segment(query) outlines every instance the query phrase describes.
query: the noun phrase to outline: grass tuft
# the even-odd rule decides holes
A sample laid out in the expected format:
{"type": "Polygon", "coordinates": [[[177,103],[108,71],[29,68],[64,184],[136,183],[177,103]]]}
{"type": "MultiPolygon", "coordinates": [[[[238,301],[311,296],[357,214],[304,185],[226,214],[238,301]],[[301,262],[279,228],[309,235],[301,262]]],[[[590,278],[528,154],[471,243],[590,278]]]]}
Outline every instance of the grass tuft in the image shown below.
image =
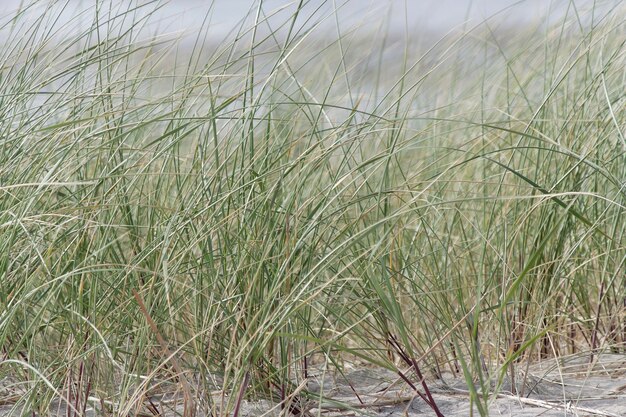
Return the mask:
{"type": "Polygon", "coordinates": [[[87,7],[67,21],[69,2],[35,1],[0,21],[0,220],[0,380],[10,381],[10,389],[0,397],[24,413],[60,410],[73,417],[93,408],[107,415],[159,415],[172,405],[162,394],[172,392],[184,415],[238,416],[246,400],[270,400],[286,415],[303,415],[326,400],[307,385],[320,370],[344,374],[348,365],[382,367],[397,373],[437,415],[442,415],[429,389],[439,380],[464,378],[478,413],[486,416],[489,397],[502,390],[506,379],[519,394],[525,390],[524,367],[534,361],[586,352],[626,353],[626,194],[625,27],[623,6],[583,9],[571,2],[560,20],[511,31],[496,16],[423,45],[408,31],[405,40],[369,25],[348,30],[340,24],[337,3],[297,1],[274,11],[260,0],[236,29],[220,43],[209,37],[210,16],[191,44],[186,37],[154,35],[160,3],[111,2],[87,7]]]}

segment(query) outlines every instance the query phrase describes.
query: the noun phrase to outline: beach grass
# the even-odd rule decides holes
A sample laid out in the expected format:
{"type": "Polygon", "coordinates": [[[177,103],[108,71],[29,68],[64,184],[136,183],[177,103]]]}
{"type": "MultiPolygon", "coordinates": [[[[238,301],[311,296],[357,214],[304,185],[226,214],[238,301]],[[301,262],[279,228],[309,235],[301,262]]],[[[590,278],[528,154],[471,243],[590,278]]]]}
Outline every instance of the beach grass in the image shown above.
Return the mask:
{"type": "Polygon", "coordinates": [[[79,21],[54,24],[64,11],[62,2],[37,2],[0,22],[4,45],[0,52],[0,377],[12,381],[6,392],[16,410],[46,414],[60,397],[68,415],[83,415],[88,407],[115,417],[160,409],[146,400],[147,395],[176,387],[186,415],[241,415],[242,399],[271,399],[289,416],[323,400],[305,384],[314,371],[344,372],[347,367],[382,367],[393,371],[437,412],[428,387],[448,374],[465,379],[478,413],[485,416],[489,399],[508,380],[522,380],[527,363],[585,352],[626,352],[626,101],[624,8],[579,8],[572,2],[558,21],[514,29],[499,24],[497,16],[441,36],[389,34],[382,23],[347,30],[338,23],[332,7],[311,12],[302,1],[288,5],[289,16],[277,22],[261,1],[223,43],[209,38],[210,19],[195,38],[154,34],[154,4],[116,3],[86,9],[79,21]]]}

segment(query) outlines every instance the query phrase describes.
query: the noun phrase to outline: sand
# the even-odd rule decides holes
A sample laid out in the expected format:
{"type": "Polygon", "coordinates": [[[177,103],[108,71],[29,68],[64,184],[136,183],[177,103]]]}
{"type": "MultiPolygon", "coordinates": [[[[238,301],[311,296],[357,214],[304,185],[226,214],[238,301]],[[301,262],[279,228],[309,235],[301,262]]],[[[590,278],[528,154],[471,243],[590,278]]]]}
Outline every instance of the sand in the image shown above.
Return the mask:
{"type": "MultiPolygon", "coordinates": [[[[518,375],[515,391],[509,380],[505,380],[501,392],[497,395],[492,395],[487,399],[489,416],[626,416],[626,354],[603,354],[594,356],[592,363],[589,356],[578,356],[546,361],[529,367],[525,377],[518,375]]],[[[300,386],[318,394],[318,398],[294,402],[305,416],[362,416],[391,417],[436,416],[435,412],[392,371],[362,367],[339,375],[330,375],[319,370],[300,386]]],[[[467,384],[459,378],[450,374],[429,383],[435,402],[444,416],[470,416],[473,407],[473,415],[478,416],[477,408],[471,405],[467,384]]],[[[242,403],[241,416],[255,417],[288,415],[281,405],[267,401],[246,401],[242,403]]],[[[181,396],[179,392],[154,396],[151,400],[160,406],[163,417],[173,416],[182,411],[181,396]]],[[[0,385],[0,417],[19,416],[22,410],[14,393],[0,385]]],[[[57,403],[52,415],[66,415],[66,408],[57,403]]],[[[103,415],[96,407],[88,409],[87,416],[103,415]]],[[[145,417],[154,415],[144,408],[140,414],[145,417]]]]}

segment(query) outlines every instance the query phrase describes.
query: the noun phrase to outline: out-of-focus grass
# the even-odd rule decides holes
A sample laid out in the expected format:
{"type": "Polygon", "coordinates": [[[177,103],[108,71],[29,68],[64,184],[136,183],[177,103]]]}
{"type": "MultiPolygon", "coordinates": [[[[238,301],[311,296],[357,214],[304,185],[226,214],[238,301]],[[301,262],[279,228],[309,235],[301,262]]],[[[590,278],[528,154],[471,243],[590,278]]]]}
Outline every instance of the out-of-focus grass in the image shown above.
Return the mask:
{"type": "MultiPolygon", "coordinates": [[[[301,384],[312,365],[324,362],[333,369],[348,360],[397,370],[427,397],[425,383],[449,371],[467,379],[479,412],[506,375],[515,379],[524,362],[585,351],[626,350],[625,237],[625,150],[624,8],[615,7],[607,14],[574,9],[554,26],[507,32],[494,29],[493,19],[424,48],[410,34],[404,41],[364,29],[329,36],[312,23],[334,19],[322,11],[303,16],[301,2],[280,28],[267,26],[262,4],[229,42],[213,45],[201,33],[187,50],[176,41],[145,37],[151,14],[121,3],[87,10],[93,25],[70,36],[56,27],[50,13],[63,14],[61,9],[25,11],[3,21],[0,70],[0,377],[11,377],[20,396],[15,407],[45,413],[53,398],[65,397],[73,415],[93,406],[121,416],[138,410],[146,395],[171,382],[185,393],[186,413],[237,414],[242,397],[305,401],[308,394],[301,384]]],[[[284,413],[296,413],[303,405],[295,401],[284,413]]]]}

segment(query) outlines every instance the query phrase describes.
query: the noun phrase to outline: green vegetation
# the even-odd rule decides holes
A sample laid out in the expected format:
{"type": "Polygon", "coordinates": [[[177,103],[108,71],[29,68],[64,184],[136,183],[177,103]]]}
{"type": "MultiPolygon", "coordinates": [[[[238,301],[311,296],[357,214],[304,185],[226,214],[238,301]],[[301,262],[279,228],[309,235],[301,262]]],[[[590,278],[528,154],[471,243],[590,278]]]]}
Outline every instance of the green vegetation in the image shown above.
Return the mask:
{"type": "Polygon", "coordinates": [[[522,378],[526,362],[581,352],[626,349],[626,100],[624,8],[581,10],[572,5],[560,21],[515,32],[498,29],[497,17],[430,43],[418,35],[397,39],[376,26],[347,31],[337,25],[331,36],[316,23],[332,24],[336,17],[321,10],[306,16],[297,1],[282,24],[267,25],[267,9],[257,7],[229,41],[211,43],[203,30],[190,45],[162,35],[150,37],[153,4],[89,9],[92,26],[69,35],[54,23],[63,9],[26,10],[1,21],[4,46],[0,51],[0,378],[10,378],[15,408],[45,413],[54,398],[65,397],[74,416],[89,405],[120,416],[136,413],[146,394],[169,385],[179,387],[188,414],[238,415],[241,398],[270,398],[283,403],[286,416],[321,398],[306,388],[305,378],[313,367],[340,371],[345,363],[396,370],[428,400],[427,383],[450,371],[468,381],[479,414],[506,378],[522,378]]]}

